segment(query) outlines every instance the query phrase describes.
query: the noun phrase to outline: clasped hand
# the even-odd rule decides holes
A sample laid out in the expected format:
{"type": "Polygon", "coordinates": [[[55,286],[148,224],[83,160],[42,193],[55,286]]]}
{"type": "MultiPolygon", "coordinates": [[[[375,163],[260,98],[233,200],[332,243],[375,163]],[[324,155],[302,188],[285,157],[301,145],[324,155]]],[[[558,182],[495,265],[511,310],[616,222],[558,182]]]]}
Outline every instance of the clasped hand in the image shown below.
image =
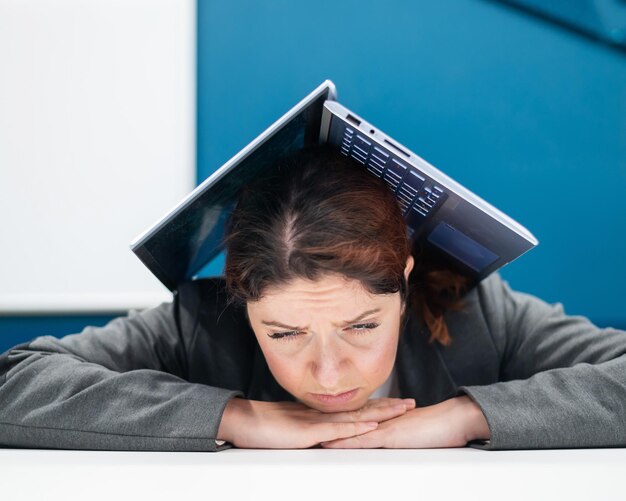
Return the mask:
{"type": "Polygon", "coordinates": [[[417,408],[413,405],[404,412],[393,418],[380,422],[377,428],[371,431],[351,437],[320,443],[325,448],[431,448],[464,447],[470,438],[467,431],[465,415],[463,409],[469,397],[456,397],[430,406],[417,408]]]}
{"type": "Polygon", "coordinates": [[[447,400],[431,406],[416,408],[414,399],[385,398],[371,399],[358,410],[327,413],[311,408],[300,402],[268,402],[249,400],[237,397],[230,400],[224,411],[217,438],[227,441],[240,448],[302,449],[320,445],[325,448],[419,448],[464,447],[470,438],[471,419],[475,417],[475,404],[465,395],[447,400]],[[366,426],[368,422],[374,422],[374,428],[366,426]]]}

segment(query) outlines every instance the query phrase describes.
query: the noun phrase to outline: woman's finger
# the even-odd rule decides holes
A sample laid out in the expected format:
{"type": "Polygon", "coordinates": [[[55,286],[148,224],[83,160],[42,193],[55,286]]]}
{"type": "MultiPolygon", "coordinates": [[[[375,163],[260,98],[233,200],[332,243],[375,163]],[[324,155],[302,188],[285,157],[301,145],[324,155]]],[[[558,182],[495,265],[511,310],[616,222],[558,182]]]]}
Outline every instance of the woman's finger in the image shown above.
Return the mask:
{"type": "Polygon", "coordinates": [[[368,433],[376,429],[378,426],[378,422],[336,422],[332,423],[323,423],[323,425],[319,427],[319,434],[316,443],[324,442],[351,437],[368,433]]]}
{"type": "Polygon", "coordinates": [[[415,400],[411,398],[405,398],[407,399],[399,398],[377,398],[368,400],[364,407],[372,407],[391,406],[396,405],[402,403],[410,403],[415,404],[415,400]]]}
{"type": "Polygon", "coordinates": [[[364,408],[360,410],[353,411],[355,414],[353,418],[359,421],[375,421],[379,422],[394,418],[405,413],[407,411],[413,408],[414,404],[411,406],[401,402],[394,405],[368,408],[364,408]]]}
{"type": "Polygon", "coordinates": [[[374,421],[379,422],[394,418],[403,414],[408,410],[414,407],[414,403],[410,405],[401,402],[394,405],[372,406],[365,406],[359,409],[353,411],[349,411],[332,413],[323,413],[315,415],[315,420],[335,423],[342,422],[361,422],[374,421]]]}
{"type": "Polygon", "coordinates": [[[324,448],[330,449],[365,448],[379,448],[384,447],[382,440],[384,431],[375,429],[368,433],[345,438],[322,442],[320,445],[324,448]]]}

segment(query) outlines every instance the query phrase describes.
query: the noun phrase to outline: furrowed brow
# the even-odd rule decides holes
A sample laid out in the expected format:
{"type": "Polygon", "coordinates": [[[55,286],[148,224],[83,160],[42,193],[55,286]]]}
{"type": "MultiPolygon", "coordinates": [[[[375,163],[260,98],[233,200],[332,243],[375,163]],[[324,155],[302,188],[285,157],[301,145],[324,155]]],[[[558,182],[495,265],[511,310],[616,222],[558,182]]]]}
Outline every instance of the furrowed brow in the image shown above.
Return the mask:
{"type": "MultiPolygon", "coordinates": [[[[365,317],[371,314],[380,312],[381,310],[379,307],[374,309],[368,310],[362,313],[352,320],[348,320],[338,324],[333,324],[336,326],[347,325],[355,323],[359,321],[365,317]]],[[[307,327],[289,326],[277,321],[268,321],[262,320],[262,324],[270,326],[274,326],[294,331],[307,329],[305,328],[307,327]]]]}

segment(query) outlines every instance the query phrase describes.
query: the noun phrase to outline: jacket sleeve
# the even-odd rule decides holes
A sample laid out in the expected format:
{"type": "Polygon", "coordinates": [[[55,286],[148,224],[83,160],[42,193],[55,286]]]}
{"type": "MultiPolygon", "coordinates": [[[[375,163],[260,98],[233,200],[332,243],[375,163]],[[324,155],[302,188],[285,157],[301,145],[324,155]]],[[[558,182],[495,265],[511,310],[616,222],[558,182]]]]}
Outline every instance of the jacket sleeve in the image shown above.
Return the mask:
{"type": "Polygon", "coordinates": [[[549,304],[529,294],[512,291],[506,281],[495,274],[478,286],[478,293],[486,321],[500,357],[500,382],[482,386],[460,386],[457,395],[467,394],[481,407],[490,428],[491,438],[488,442],[478,441],[469,445],[486,450],[605,447],[626,447],[626,332],[610,328],[598,328],[585,317],[566,315],[561,303],[549,304]]]}
{"type": "Polygon", "coordinates": [[[172,301],[141,312],[132,312],[127,316],[114,319],[103,327],[87,327],[80,333],[67,335],[59,339],[52,336],[42,336],[14,347],[0,356],[0,445],[8,447],[71,449],[181,451],[219,451],[230,448],[232,444],[217,445],[215,439],[225,406],[231,398],[244,395],[241,391],[224,389],[186,381],[187,361],[185,344],[194,324],[180,326],[190,314],[181,315],[178,292],[172,301]]]}

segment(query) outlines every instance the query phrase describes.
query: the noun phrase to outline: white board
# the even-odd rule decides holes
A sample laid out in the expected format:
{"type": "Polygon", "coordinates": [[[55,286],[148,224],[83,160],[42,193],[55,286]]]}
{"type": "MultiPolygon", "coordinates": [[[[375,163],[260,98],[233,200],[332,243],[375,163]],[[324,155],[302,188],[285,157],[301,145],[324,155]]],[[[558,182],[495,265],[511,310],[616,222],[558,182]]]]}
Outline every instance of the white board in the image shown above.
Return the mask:
{"type": "Polygon", "coordinates": [[[0,0],[0,314],[120,312],[151,307],[173,298],[170,292],[149,272],[129,248],[129,242],[177,204],[195,187],[195,0],[60,0],[0,0]]]}

